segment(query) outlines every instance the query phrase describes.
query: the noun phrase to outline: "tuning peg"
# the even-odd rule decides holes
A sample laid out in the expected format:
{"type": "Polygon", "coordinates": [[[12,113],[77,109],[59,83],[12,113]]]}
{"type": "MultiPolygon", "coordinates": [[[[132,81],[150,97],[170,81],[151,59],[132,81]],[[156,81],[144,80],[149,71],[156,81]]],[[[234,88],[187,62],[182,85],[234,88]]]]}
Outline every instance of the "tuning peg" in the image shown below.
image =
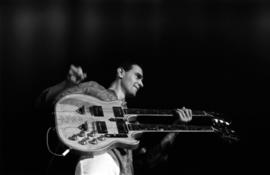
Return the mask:
{"type": "Polygon", "coordinates": [[[230,122],[224,121],[226,122],[224,123],[228,126],[232,123],[230,122]]]}
{"type": "Polygon", "coordinates": [[[228,126],[232,123],[230,122],[228,122],[222,119],[221,119],[216,118],[212,120],[217,124],[223,124],[227,126],[228,126]]]}
{"type": "Polygon", "coordinates": [[[224,121],[220,119],[216,118],[212,120],[214,121],[214,122],[218,124],[220,124],[224,123],[224,121]]]}

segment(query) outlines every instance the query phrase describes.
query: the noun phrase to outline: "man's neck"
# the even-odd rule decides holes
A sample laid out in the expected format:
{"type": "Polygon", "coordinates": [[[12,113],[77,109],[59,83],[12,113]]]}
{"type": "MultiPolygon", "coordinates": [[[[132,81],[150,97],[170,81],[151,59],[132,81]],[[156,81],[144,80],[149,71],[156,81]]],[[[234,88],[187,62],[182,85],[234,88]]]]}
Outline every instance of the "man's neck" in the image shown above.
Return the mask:
{"type": "Polygon", "coordinates": [[[113,81],[109,88],[110,90],[114,91],[116,95],[118,100],[122,100],[125,99],[126,96],[125,93],[124,93],[119,80],[114,80],[116,81],[113,81]]]}

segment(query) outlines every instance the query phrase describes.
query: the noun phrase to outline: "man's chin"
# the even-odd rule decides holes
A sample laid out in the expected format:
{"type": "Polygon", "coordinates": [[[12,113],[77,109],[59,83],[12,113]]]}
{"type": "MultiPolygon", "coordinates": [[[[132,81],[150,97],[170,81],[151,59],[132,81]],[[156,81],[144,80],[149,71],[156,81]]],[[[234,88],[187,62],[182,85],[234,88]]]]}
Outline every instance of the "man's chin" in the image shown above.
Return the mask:
{"type": "Polygon", "coordinates": [[[138,92],[132,92],[127,95],[130,97],[135,97],[137,93],[138,92]]]}
{"type": "Polygon", "coordinates": [[[133,94],[133,96],[137,96],[136,95],[138,91],[135,91],[133,94]]]}

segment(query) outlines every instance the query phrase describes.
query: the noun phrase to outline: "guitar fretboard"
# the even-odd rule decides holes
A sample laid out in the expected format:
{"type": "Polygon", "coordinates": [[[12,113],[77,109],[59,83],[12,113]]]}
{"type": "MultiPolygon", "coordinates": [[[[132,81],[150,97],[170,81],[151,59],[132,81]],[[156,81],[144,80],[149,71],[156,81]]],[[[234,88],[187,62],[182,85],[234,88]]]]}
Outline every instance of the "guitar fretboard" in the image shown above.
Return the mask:
{"type": "MultiPolygon", "coordinates": [[[[124,113],[126,114],[130,114],[147,115],[164,115],[173,116],[175,114],[175,110],[167,109],[161,109],[163,110],[157,109],[147,109],[131,108],[127,108],[129,109],[124,109],[124,113]]],[[[207,112],[203,111],[197,111],[199,110],[195,111],[197,110],[193,111],[192,112],[192,116],[205,116],[210,115],[207,112]]]]}
{"type": "Polygon", "coordinates": [[[187,125],[171,125],[153,124],[128,124],[128,126],[129,130],[134,131],[154,132],[205,132],[210,131],[208,132],[213,132],[213,130],[210,125],[208,126],[204,125],[206,126],[187,125]]]}

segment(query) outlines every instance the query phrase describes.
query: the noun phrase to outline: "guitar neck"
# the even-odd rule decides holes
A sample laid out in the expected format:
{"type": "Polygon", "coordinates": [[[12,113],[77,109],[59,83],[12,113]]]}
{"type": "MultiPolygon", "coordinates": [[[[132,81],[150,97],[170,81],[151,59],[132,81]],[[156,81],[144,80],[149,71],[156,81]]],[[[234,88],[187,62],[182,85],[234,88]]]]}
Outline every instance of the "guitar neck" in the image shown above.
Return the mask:
{"type": "Polygon", "coordinates": [[[134,131],[149,132],[214,132],[213,128],[210,126],[205,125],[205,126],[187,125],[172,125],[154,124],[128,124],[128,127],[130,131],[134,131]]]}
{"type": "MultiPolygon", "coordinates": [[[[161,109],[163,110],[157,109],[147,109],[131,108],[127,108],[129,109],[124,109],[125,114],[129,114],[144,115],[144,116],[148,115],[155,116],[153,115],[166,116],[174,116],[175,114],[175,110],[167,109],[161,109]]],[[[210,116],[208,115],[210,114],[205,111],[194,110],[193,112],[192,110],[192,116],[210,116]]]]}

